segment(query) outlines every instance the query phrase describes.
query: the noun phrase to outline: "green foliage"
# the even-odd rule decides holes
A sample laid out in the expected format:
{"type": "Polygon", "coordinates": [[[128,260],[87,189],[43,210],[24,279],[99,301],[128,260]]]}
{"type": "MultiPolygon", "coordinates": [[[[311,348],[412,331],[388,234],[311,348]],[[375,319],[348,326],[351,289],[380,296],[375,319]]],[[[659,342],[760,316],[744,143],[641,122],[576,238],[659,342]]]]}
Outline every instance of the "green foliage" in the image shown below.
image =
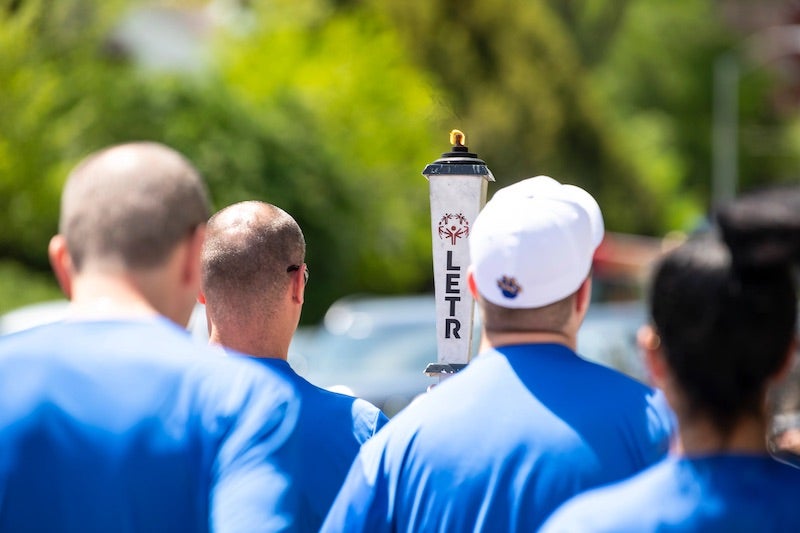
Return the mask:
{"type": "Polygon", "coordinates": [[[606,59],[593,70],[593,78],[605,101],[615,102],[614,128],[623,136],[633,167],[647,184],[652,204],[661,216],[660,230],[688,229],[705,213],[710,192],[711,93],[713,58],[732,42],[721,28],[713,11],[714,5],[706,0],[684,0],[679,2],[631,0],[628,4],[616,35],[608,42],[606,59]]]}
{"type": "Polygon", "coordinates": [[[48,2],[33,0],[19,3],[0,2],[0,137],[0,254],[14,256],[40,267],[46,266],[45,252],[47,240],[54,233],[60,184],[73,154],[70,149],[81,136],[81,124],[67,117],[81,101],[79,92],[85,77],[94,75],[99,70],[93,63],[93,51],[86,44],[92,37],[93,28],[102,28],[102,22],[91,13],[86,13],[77,2],[48,2]]]}
{"type": "Polygon", "coordinates": [[[616,33],[606,44],[604,61],[592,69],[592,80],[604,101],[615,103],[608,127],[619,135],[632,167],[647,189],[646,204],[658,221],[655,229],[659,234],[672,229],[690,229],[705,212],[710,191],[711,69],[714,56],[730,43],[713,12],[713,4],[705,0],[685,0],[677,2],[631,0],[627,4],[616,33]]]}
{"type": "MultiPolygon", "coordinates": [[[[302,3],[274,1],[257,11],[255,28],[244,35],[231,35],[222,42],[219,60],[227,84],[239,100],[257,109],[292,110],[309,120],[282,123],[275,131],[289,144],[318,151],[305,156],[321,158],[316,165],[305,165],[301,175],[273,176],[294,191],[285,200],[307,234],[310,264],[316,281],[319,271],[329,283],[311,291],[327,291],[330,297],[351,291],[394,292],[421,288],[430,276],[430,239],[427,183],[420,173],[425,164],[447,149],[447,130],[442,130],[438,143],[431,135],[435,114],[434,92],[429,82],[405,60],[393,31],[378,19],[364,12],[329,14],[302,3]]],[[[265,199],[275,198],[274,191],[265,191],[265,199]]]]}
{"type": "Polygon", "coordinates": [[[56,230],[58,193],[69,168],[88,152],[115,143],[140,139],[159,140],[184,152],[207,178],[214,202],[220,207],[241,200],[257,198],[277,204],[294,215],[305,231],[313,280],[307,295],[305,320],[317,320],[334,298],[356,291],[387,292],[411,291],[424,287],[430,275],[430,245],[426,183],[420,172],[426,163],[448,148],[444,131],[439,142],[432,141],[431,119],[435,114],[433,91],[424,77],[407,63],[390,29],[371,15],[338,16],[313,3],[268,3],[271,12],[257,13],[249,20],[250,32],[219,32],[219,61],[200,74],[169,73],[139,69],[122,55],[109,53],[108,36],[121,12],[115,3],[87,6],[85,2],[65,0],[51,11],[42,0],[23,3],[21,9],[0,9],[0,123],[6,125],[0,135],[0,251],[43,269],[46,264],[46,242],[56,230]],[[274,10],[291,9],[304,16],[274,26],[274,10]]]}
{"type": "Polygon", "coordinates": [[[62,299],[63,295],[51,275],[38,272],[33,272],[19,263],[12,261],[0,261],[0,304],[0,314],[28,304],[55,299],[62,299]]]}
{"type": "MultiPolygon", "coordinates": [[[[82,0],[0,0],[0,255],[44,271],[48,238],[56,231],[59,189],[70,168],[87,153],[113,143],[146,138],[164,142],[184,152],[206,176],[216,206],[254,198],[278,204],[296,217],[305,231],[312,277],[304,320],[315,321],[334,298],[356,291],[391,293],[427,289],[431,275],[428,187],[420,173],[424,165],[448,150],[447,133],[454,126],[467,132],[469,147],[487,162],[498,180],[491,190],[530,175],[546,174],[584,186],[601,201],[609,230],[661,235],[672,229],[690,229],[709,204],[712,61],[735,41],[722,27],[713,0],[529,0],[406,2],[398,0],[274,0],[252,3],[252,8],[227,13],[227,25],[216,26],[207,64],[173,73],[142,68],[108,41],[118,21],[141,3],[123,0],[90,3],[82,0]]],[[[785,179],[796,168],[800,135],[769,100],[774,80],[762,69],[742,79],[742,185],[785,179]]]]}
{"type": "MultiPolygon", "coordinates": [[[[602,99],[582,52],[586,47],[577,42],[571,23],[581,25],[553,7],[562,4],[542,0],[527,2],[504,0],[490,4],[476,1],[416,3],[412,5],[397,0],[375,3],[376,8],[385,9],[403,31],[408,45],[422,64],[437,76],[449,95],[454,114],[462,118],[472,147],[491,166],[500,187],[526,176],[548,174],[562,180],[582,185],[598,197],[604,207],[608,228],[616,230],[657,232],[665,226],[663,218],[652,207],[658,205],[645,177],[640,175],[635,161],[629,156],[624,133],[615,130],[613,110],[602,99]]],[[[598,4],[594,13],[601,20],[598,10],[604,7],[598,4]]]]}
{"type": "MultiPolygon", "coordinates": [[[[476,0],[408,3],[400,0],[375,0],[368,3],[393,19],[420,65],[437,77],[453,110],[469,134],[471,147],[489,164],[498,179],[497,187],[529,175],[546,174],[584,186],[600,200],[610,230],[661,235],[673,229],[691,229],[708,210],[710,191],[712,72],[715,57],[734,46],[735,38],[726,31],[713,0],[549,0],[480,2],[476,0]]],[[[742,108],[742,186],[779,179],[783,171],[797,161],[798,147],[787,134],[787,119],[780,119],[768,104],[768,84],[758,82],[764,76],[752,75],[743,81],[742,108]],[[787,150],[770,158],[763,151],[777,145],[787,150]]]]}

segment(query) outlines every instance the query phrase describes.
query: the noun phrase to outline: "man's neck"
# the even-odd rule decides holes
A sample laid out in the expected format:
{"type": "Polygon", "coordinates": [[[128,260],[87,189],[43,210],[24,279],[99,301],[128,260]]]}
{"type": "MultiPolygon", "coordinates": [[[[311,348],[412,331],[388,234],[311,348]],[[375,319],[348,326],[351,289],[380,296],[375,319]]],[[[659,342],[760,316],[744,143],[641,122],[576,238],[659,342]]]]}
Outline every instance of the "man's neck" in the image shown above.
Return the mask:
{"type": "Polygon", "coordinates": [[[129,280],[116,276],[93,274],[74,278],[72,286],[72,293],[69,317],[79,319],[106,318],[127,318],[150,317],[159,314],[129,280]]]}
{"type": "Polygon", "coordinates": [[[272,358],[286,360],[288,356],[288,345],[284,346],[282,344],[266,341],[263,337],[253,338],[243,335],[225,331],[221,332],[216,326],[212,324],[209,340],[210,343],[220,345],[240,353],[260,358],[272,358]]]}
{"type": "Polygon", "coordinates": [[[560,332],[514,332],[488,331],[484,330],[481,337],[480,351],[488,349],[511,345],[524,344],[543,344],[547,343],[560,344],[568,347],[574,351],[577,345],[576,337],[560,332]]]}

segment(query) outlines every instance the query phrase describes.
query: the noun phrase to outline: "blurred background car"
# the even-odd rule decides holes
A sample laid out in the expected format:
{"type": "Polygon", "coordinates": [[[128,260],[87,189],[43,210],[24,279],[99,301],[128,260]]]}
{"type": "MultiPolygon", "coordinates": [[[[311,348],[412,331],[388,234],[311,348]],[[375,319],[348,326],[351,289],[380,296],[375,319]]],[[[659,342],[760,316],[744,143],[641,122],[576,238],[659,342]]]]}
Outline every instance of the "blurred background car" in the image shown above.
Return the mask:
{"type": "MultiPolygon", "coordinates": [[[[363,398],[378,406],[389,416],[393,416],[430,385],[436,383],[436,379],[426,376],[423,372],[428,363],[436,362],[437,356],[435,325],[435,302],[432,295],[409,296],[373,297],[363,296],[349,297],[336,301],[326,313],[322,324],[305,339],[290,350],[289,362],[297,372],[316,385],[335,391],[363,398]]],[[[473,343],[477,348],[478,338],[477,329],[473,335],[473,343]]]]}
{"type": "MultiPolygon", "coordinates": [[[[308,330],[290,350],[289,361],[296,371],[317,386],[363,398],[379,407],[391,417],[438,380],[422,373],[428,364],[437,360],[435,301],[433,295],[380,297],[363,296],[345,298],[334,303],[325,315],[323,323],[315,330],[308,330]]],[[[637,301],[621,303],[595,303],[591,305],[578,339],[578,352],[586,358],[617,369],[643,381],[647,378],[636,344],[636,332],[646,319],[644,305],[637,301]]],[[[477,353],[479,338],[479,327],[477,319],[473,336],[473,355],[477,353]]]]}

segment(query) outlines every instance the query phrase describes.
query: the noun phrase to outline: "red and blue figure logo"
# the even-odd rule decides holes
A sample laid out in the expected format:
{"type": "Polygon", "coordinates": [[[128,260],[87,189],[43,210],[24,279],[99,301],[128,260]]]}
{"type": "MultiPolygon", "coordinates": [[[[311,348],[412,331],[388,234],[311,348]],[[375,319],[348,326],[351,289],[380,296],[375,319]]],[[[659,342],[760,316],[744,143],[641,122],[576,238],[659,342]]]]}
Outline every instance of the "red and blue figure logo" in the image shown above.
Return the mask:
{"type": "Polygon", "coordinates": [[[512,299],[517,297],[522,291],[522,287],[519,285],[514,277],[504,276],[497,280],[497,284],[501,291],[504,297],[512,299]]]}
{"type": "Polygon", "coordinates": [[[450,239],[452,245],[455,245],[457,239],[469,236],[469,223],[466,217],[461,213],[453,214],[447,213],[440,220],[438,228],[438,233],[440,238],[446,238],[450,239]]]}

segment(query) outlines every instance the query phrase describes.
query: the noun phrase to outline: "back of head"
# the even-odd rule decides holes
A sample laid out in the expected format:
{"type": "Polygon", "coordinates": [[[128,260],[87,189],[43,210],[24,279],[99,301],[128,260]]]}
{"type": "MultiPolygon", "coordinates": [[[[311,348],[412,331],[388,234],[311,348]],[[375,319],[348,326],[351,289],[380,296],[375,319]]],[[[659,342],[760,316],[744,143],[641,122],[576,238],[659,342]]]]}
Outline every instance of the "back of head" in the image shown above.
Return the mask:
{"type": "Polygon", "coordinates": [[[660,336],[664,354],[687,400],[690,413],[708,415],[723,434],[730,431],[741,416],[747,414],[760,415],[766,381],[780,369],[785,360],[794,335],[797,309],[795,286],[790,264],[796,259],[800,233],[800,209],[790,213],[782,209],[775,209],[777,196],[770,194],[746,197],[721,211],[717,217],[721,233],[711,233],[692,239],[663,258],[656,268],[650,296],[652,319],[660,336]]]}
{"type": "Polygon", "coordinates": [[[523,319],[510,329],[531,330],[554,327],[554,324],[535,324],[537,315],[545,315],[545,322],[555,322],[546,317],[552,315],[557,323],[565,314],[552,308],[575,293],[590,273],[593,255],[604,235],[603,218],[596,201],[584,190],[572,185],[563,185],[545,175],[527,179],[497,191],[478,216],[472,228],[469,240],[472,270],[478,291],[483,301],[484,319],[488,329],[508,329],[509,322],[515,322],[515,315],[523,319]]]}
{"type": "Polygon", "coordinates": [[[193,230],[206,221],[210,212],[207,192],[199,175],[189,161],[176,151],[158,143],[140,142],[114,146],[91,155],[81,162],[69,176],[62,197],[59,229],[65,238],[74,267],[79,273],[88,263],[101,270],[106,268],[131,270],[155,267],[163,263],[175,246],[193,230]]]}
{"type": "Polygon", "coordinates": [[[305,256],[305,242],[301,229],[293,218],[283,210],[271,204],[255,201],[248,201],[234,204],[219,211],[208,222],[206,238],[202,254],[202,284],[210,314],[215,322],[236,320],[245,314],[268,313],[273,310],[280,296],[284,294],[291,280],[290,272],[292,268],[303,264],[305,256]]]}
{"type": "Polygon", "coordinates": [[[743,197],[720,211],[717,216],[723,239],[731,250],[734,265],[738,270],[745,271],[750,268],[761,269],[777,266],[781,267],[792,261],[797,262],[800,257],[800,187],[781,186],[760,190],[743,197]]]}

